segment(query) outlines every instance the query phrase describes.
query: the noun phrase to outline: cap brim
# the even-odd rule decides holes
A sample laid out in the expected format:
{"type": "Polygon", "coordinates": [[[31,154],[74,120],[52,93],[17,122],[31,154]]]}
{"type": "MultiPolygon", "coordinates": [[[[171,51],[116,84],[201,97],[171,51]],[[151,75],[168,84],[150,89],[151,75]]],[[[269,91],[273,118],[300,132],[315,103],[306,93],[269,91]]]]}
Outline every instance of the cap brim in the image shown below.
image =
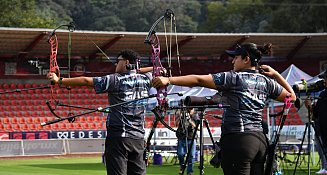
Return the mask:
{"type": "Polygon", "coordinates": [[[234,57],[238,55],[241,55],[241,52],[237,50],[225,50],[225,53],[231,57],[234,57]]]}

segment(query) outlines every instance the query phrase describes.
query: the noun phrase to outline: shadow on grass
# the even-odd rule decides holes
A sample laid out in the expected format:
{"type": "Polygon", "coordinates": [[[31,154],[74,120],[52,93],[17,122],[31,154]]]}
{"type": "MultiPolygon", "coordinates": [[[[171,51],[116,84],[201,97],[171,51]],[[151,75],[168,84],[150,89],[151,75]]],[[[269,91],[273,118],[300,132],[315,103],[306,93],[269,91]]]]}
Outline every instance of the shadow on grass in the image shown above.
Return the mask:
{"type": "Polygon", "coordinates": [[[63,163],[61,164],[55,163],[51,164],[38,164],[28,165],[24,165],[22,166],[27,166],[41,168],[57,169],[68,170],[72,170],[76,171],[76,169],[81,170],[105,170],[105,166],[101,163],[63,163]]]}

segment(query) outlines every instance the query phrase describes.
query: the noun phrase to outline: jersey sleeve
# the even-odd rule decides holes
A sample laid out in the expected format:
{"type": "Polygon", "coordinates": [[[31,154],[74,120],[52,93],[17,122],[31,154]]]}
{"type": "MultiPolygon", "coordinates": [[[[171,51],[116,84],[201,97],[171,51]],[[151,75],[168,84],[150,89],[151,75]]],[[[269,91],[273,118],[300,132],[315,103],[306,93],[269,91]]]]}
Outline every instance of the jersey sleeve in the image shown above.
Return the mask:
{"type": "Polygon", "coordinates": [[[213,80],[216,86],[216,88],[218,91],[227,90],[229,89],[232,83],[232,76],[231,72],[222,72],[220,73],[212,74],[213,80]]]}
{"type": "Polygon", "coordinates": [[[274,80],[270,80],[272,81],[268,81],[268,86],[269,98],[274,99],[276,99],[281,93],[283,89],[283,87],[274,80]]]}
{"type": "Polygon", "coordinates": [[[115,83],[114,82],[114,75],[112,74],[110,75],[108,75],[100,77],[95,77],[93,78],[93,82],[94,88],[97,94],[101,93],[108,92],[112,91],[114,88],[115,83]]]}

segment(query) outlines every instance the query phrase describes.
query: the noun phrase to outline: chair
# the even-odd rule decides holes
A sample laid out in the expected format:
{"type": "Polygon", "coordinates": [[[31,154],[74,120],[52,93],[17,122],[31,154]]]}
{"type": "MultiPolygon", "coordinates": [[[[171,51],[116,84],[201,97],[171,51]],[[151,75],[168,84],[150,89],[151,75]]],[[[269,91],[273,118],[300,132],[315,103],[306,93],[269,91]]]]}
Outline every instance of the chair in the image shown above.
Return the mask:
{"type": "Polygon", "coordinates": [[[13,128],[11,124],[7,124],[5,128],[5,131],[10,132],[14,131],[13,130],[13,128]]]}
{"type": "Polygon", "coordinates": [[[75,129],[82,129],[82,127],[80,123],[76,123],[75,125],[75,129]]]}
{"type": "Polygon", "coordinates": [[[29,126],[30,130],[34,131],[38,129],[37,128],[35,124],[29,124],[29,126]]]}
{"type": "MultiPolygon", "coordinates": [[[[38,117],[33,117],[34,121],[33,119],[33,123],[39,123],[37,124],[41,123],[41,119],[38,117]]],[[[45,117],[45,119],[46,119],[46,118],[45,117]]]]}
{"type": "Polygon", "coordinates": [[[104,129],[103,125],[104,126],[102,122],[98,123],[97,123],[96,127],[97,125],[97,129],[102,130],[104,129]]]}
{"type": "Polygon", "coordinates": [[[19,124],[23,124],[26,123],[25,119],[26,118],[22,117],[20,118],[19,119],[19,124]]]}
{"type": "Polygon", "coordinates": [[[68,123],[68,129],[70,130],[74,130],[74,124],[72,123],[68,123]]]}
{"type": "Polygon", "coordinates": [[[94,122],[101,122],[101,120],[98,116],[94,116],[94,122]]]}
{"type": "Polygon", "coordinates": [[[0,132],[4,132],[5,130],[4,125],[2,124],[0,124],[0,132]]]}
{"type": "Polygon", "coordinates": [[[59,130],[59,124],[57,123],[54,124],[53,123],[51,128],[54,130],[59,130]]]}
{"type": "Polygon", "coordinates": [[[27,117],[26,119],[26,123],[30,124],[34,123],[33,120],[33,118],[31,117],[27,117]]]}
{"type": "Polygon", "coordinates": [[[10,124],[10,119],[8,118],[4,118],[3,121],[4,124],[10,124]]]}
{"type": "Polygon", "coordinates": [[[20,125],[18,124],[14,124],[13,129],[15,131],[21,131],[20,125]]]}
{"type": "Polygon", "coordinates": [[[21,130],[24,131],[29,131],[29,128],[27,124],[23,124],[21,130]]]}
{"type": "Polygon", "coordinates": [[[13,117],[11,121],[12,124],[17,124],[18,122],[17,118],[13,117]]]}
{"type": "Polygon", "coordinates": [[[97,127],[95,123],[91,123],[89,126],[90,129],[97,129],[97,127]]]}
{"type": "Polygon", "coordinates": [[[67,130],[67,126],[66,123],[60,123],[60,130],[67,130]]]}
{"type": "Polygon", "coordinates": [[[90,129],[89,124],[87,123],[83,123],[82,128],[83,129],[87,130],[90,129]]]}

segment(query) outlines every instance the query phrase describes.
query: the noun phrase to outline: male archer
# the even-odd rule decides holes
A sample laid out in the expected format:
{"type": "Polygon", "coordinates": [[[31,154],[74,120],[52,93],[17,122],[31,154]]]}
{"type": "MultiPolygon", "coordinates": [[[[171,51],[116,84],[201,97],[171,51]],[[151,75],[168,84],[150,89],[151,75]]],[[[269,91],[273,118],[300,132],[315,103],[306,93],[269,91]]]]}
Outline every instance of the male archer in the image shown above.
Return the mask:
{"type": "MultiPolygon", "coordinates": [[[[131,104],[112,107],[107,117],[106,125],[107,127],[107,134],[105,146],[105,155],[107,174],[114,175],[124,175],[128,174],[145,175],[146,167],[143,159],[144,147],[144,137],[145,133],[144,128],[144,119],[146,100],[141,101],[141,100],[131,104]]],[[[60,78],[54,73],[50,73],[46,76],[50,81],[61,86],[61,85],[72,86],[89,86],[94,88],[97,94],[102,93],[107,93],[109,104],[113,105],[149,96],[149,91],[151,87],[151,81],[152,77],[151,73],[139,74],[136,69],[138,54],[131,50],[124,50],[118,53],[115,73],[99,77],[88,77],[60,78]]],[[[139,72],[148,72],[153,69],[151,68],[142,68],[139,72]]]]}

